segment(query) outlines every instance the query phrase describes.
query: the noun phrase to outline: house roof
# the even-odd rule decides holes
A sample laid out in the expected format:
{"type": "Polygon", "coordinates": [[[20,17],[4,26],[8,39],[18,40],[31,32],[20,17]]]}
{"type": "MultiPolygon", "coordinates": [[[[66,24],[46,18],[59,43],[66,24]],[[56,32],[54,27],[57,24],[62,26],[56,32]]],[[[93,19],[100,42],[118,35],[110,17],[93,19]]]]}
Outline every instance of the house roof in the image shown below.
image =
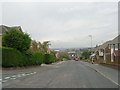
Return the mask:
{"type": "Polygon", "coordinates": [[[98,46],[96,49],[100,49],[105,48],[109,45],[107,44],[111,44],[111,40],[109,41],[108,41],[104,43],[103,44],[98,46]]]}
{"type": "Polygon", "coordinates": [[[22,30],[20,26],[9,27],[4,25],[0,25],[0,35],[1,35],[7,31],[12,30],[10,29],[15,29],[21,32],[22,32],[22,30]]]}
{"type": "Polygon", "coordinates": [[[115,44],[120,43],[120,35],[119,35],[113,39],[110,43],[111,44],[115,44]]]}
{"type": "Polygon", "coordinates": [[[102,49],[107,47],[109,43],[110,44],[115,44],[120,43],[120,35],[119,35],[112,40],[107,41],[101,45],[100,45],[95,49],[97,50],[98,49],[102,49]]]}

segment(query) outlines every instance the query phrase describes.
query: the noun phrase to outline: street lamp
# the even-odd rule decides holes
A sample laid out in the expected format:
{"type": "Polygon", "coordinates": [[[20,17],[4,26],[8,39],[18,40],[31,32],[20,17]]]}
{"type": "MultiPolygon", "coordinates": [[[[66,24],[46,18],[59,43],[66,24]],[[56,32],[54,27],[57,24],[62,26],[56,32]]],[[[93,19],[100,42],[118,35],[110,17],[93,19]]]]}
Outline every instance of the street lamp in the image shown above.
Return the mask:
{"type": "Polygon", "coordinates": [[[89,36],[91,39],[91,53],[92,51],[92,35],[89,35],[89,36]]]}

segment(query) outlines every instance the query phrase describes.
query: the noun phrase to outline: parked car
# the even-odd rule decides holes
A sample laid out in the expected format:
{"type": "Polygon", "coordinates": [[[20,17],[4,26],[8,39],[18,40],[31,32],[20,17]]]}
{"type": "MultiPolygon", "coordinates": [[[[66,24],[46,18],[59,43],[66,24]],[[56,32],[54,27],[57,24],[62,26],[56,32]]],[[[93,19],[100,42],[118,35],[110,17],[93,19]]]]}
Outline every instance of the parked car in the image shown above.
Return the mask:
{"type": "Polygon", "coordinates": [[[77,57],[76,56],[75,61],[79,61],[79,57],[77,57]]]}

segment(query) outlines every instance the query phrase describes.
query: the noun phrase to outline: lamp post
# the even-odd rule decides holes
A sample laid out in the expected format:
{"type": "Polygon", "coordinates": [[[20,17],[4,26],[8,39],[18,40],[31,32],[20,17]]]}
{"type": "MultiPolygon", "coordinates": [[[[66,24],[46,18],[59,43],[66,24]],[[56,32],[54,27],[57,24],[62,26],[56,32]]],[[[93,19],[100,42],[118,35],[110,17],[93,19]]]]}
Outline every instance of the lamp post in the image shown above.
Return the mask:
{"type": "Polygon", "coordinates": [[[89,35],[89,36],[91,39],[91,54],[92,52],[92,35],[89,35]]]}

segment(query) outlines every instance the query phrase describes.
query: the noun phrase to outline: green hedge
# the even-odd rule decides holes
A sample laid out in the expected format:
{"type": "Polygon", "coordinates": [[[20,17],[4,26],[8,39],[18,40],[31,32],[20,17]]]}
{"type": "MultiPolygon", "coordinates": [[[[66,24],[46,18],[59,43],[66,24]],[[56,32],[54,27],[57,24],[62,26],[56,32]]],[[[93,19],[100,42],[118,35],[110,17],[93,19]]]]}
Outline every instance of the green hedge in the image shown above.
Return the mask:
{"type": "Polygon", "coordinates": [[[35,65],[41,65],[43,62],[44,58],[44,54],[41,52],[33,52],[32,57],[33,55],[32,60],[33,61],[32,64],[35,65]]]}
{"type": "Polygon", "coordinates": [[[54,54],[52,53],[50,54],[45,54],[44,59],[44,63],[46,64],[50,64],[56,61],[56,58],[54,54]]]}
{"type": "Polygon", "coordinates": [[[7,47],[3,48],[2,49],[2,66],[5,67],[17,67],[21,66],[19,67],[24,66],[37,65],[41,65],[43,62],[44,58],[44,54],[40,52],[30,52],[28,51],[24,53],[22,53],[19,51],[15,49],[11,48],[5,48],[7,47]]]}
{"type": "Polygon", "coordinates": [[[2,48],[2,66],[5,67],[9,67],[22,66],[23,63],[21,63],[23,58],[22,54],[20,54],[22,53],[17,50],[12,48],[2,48]]]}
{"type": "Polygon", "coordinates": [[[0,66],[2,66],[2,48],[0,48],[0,66]]]}

